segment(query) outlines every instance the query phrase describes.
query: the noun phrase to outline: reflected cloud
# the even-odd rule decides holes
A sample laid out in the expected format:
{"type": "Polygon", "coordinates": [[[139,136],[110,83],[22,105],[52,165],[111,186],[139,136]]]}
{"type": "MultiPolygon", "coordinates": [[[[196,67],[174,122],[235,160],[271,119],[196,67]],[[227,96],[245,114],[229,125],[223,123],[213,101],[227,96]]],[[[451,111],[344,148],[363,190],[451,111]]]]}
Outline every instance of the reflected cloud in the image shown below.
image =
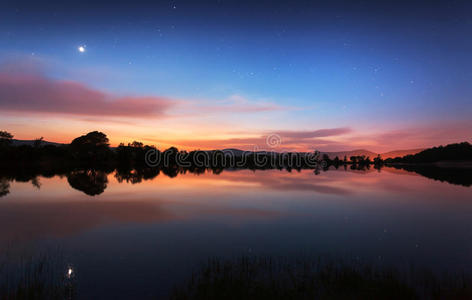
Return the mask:
{"type": "MultiPolygon", "coordinates": [[[[256,208],[232,207],[228,205],[192,203],[176,201],[164,201],[155,199],[141,200],[105,200],[93,201],[75,200],[57,201],[52,202],[44,201],[39,202],[27,201],[17,201],[0,203],[0,243],[8,243],[12,241],[30,241],[48,238],[59,238],[76,235],[103,226],[134,223],[143,224],[166,222],[178,220],[198,219],[204,217],[216,217],[220,216],[233,218],[237,221],[249,218],[270,218],[280,216],[279,212],[256,208]]],[[[119,198],[126,197],[126,193],[119,198]]]]}
{"type": "MultiPolygon", "coordinates": [[[[197,221],[222,217],[228,222],[239,223],[248,219],[275,218],[286,217],[290,212],[275,209],[271,201],[257,203],[249,201],[254,195],[268,197],[272,197],[272,191],[288,200],[321,195],[337,196],[328,198],[350,201],[366,191],[381,194],[385,191],[401,191],[415,194],[436,193],[440,190],[451,189],[446,185],[437,184],[433,185],[419,176],[398,176],[398,174],[411,174],[409,170],[399,170],[391,168],[385,168],[381,170],[372,169],[363,171],[348,168],[339,170],[330,169],[315,176],[312,170],[303,170],[299,172],[291,172],[275,170],[226,170],[220,173],[204,169],[201,177],[186,171],[174,179],[164,175],[159,179],[154,179],[160,174],[150,170],[135,170],[116,172],[109,183],[106,171],[76,171],[67,174],[67,183],[88,195],[97,195],[95,199],[77,195],[72,197],[66,193],[55,196],[51,191],[58,190],[66,192],[68,188],[64,176],[53,179],[40,178],[44,189],[38,190],[26,184],[20,183],[11,186],[6,176],[0,180],[0,194],[7,195],[0,203],[0,242],[21,241],[71,236],[100,227],[119,224],[134,223],[138,224],[192,220],[197,221]],[[227,195],[244,196],[246,192],[248,201],[227,201],[227,195]],[[109,184],[112,191],[108,194],[102,193],[109,184]],[[11,188],[17,188],[18,193],[8,194],[11,188]],[[411,185],[412,179],[417,185],[411,185]]],[[[450,171],[444,180],[453,180],[450,171]]]]}
{"type": "Polygon", "coordinates": [[[91,202],[73,200],[73,202],[34,202],[22,203],[10,202],[1,204],[0,213],[0,240],[7,242],[14,240],[33,240],[41,238],[63,237],[79,233],[83,231],[90,230],[99,226],[114,223],[130,223],[134,222],[145,223],[173,219],[173,215],[154,204],[140,201],[126,202],[95,201],[91,202]]]}
{"type": "Polygon", "coordinates": [[[311,170],[293,175],[286,171],[258,171],[257,174],[252,174],[252,176],[248,176],[247,172],[242,173],[236,172],[231,173],[226,171],[221,177],[222,179],[227,180],[243,182],[250,184],[257,184],[261,187],[265,188],[269,188],[273,190],[288,191],[310,191],[323,194],[346,195],[353,193],[348,189],[335,185],[336,180],[326,180],[326,178],[316,176],[311,170]]]}

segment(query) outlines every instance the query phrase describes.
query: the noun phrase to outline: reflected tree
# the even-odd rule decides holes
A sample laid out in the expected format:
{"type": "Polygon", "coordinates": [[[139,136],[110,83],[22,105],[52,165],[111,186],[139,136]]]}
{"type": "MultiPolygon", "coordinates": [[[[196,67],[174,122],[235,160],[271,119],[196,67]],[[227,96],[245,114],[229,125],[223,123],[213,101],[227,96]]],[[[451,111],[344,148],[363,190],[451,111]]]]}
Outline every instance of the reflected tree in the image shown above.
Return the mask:
{"type": "Polygon", "coordinates": [[[472,173],[470,169],[466,168],[447,168],[437,167],[433,165],[393,165],[394,168],[416,173],[425,177],[443,182],[447,182],[451,184],[461,185],[467,187],[472,187],[472,173]]]}
{"type": "Polygon", "coordinates": [[[9,194],[9,190],[10,186],[9,181],[7,178],[0,178],[0,197],[7,196],[5,195],[9,194]]]}
{"type": "Polygon", "coordinates": [[[137,168],[131,169],[121,168],[116,170],[115,178],[116,178],[119,183],[125,182],[133,184],[136,184],[141,182],[144,180],[149,180],[154,178],[159,175],[160,171],[159,169],[147,168],[137,168]]]}
{"type": "Polygon", "coordinates": [[[83,192],[88,195],[93,196],[101,194],[104,192],[107,186],[108,180],[106,172],[97,170],[82,170],[80,171],[73,171],[67,175],[68,182],[72,188],[76,189],[83,192]]]}
{"type": "Polygon", "coordinates": [[[38,177],[36,177],[31,180],[32,185],[38,189],[40,189],[41,185],[41,183],[38,177]]]}

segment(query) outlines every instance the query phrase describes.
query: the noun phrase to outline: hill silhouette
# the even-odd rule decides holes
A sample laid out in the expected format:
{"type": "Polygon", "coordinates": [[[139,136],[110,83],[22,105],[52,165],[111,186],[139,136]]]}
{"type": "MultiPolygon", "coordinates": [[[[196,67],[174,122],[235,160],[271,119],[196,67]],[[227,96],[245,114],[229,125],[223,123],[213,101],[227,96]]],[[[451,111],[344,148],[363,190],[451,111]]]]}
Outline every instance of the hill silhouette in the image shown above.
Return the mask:
{"type": "MultiPolygon", "coordinates": [[[[327,151],[321,152],[322,156],[324,154],[328,155],[330,159],[334,159],[337,155],[340,160],[345,156],[348,158],[352,156],[362,156],[369,157],[372,159],[380,155],[382,159],[401,157],[409,155],[415,154],[424,150],[424,148],[419,148],[415,149],[395,150],[383,153],[379,153],[375,152],[365,149],[359,149],[344,151],[327,151]]],[[[11,146],[34,146],[37,140],[27,140],[11,139],[11,146]]],[[[237,156],[241,156],[245,153],[253,151],[249,151],[233,148],[229,148],[221,150],[226,153],[230,152],[237,156]]],[[[70,144],[41,140],[40,146],[66,146],[70,144]]],[[[110,146],[111,149],[116,149],[117,147],[110,146]]],[[[215,151],[213,150],[207,150],[210,151],[215,151]]]]}
{"type": "Polygon", "coordinates": [[[466,141],[462,143],[450,144],[449,145],[430,148],[422,151],[413,155],[407,155],[402,157],[398,157],[393,159],[388,159],[384,161],[387,163],[434,163],[448,161],[456,162],[459,161],[472,161],[472,145],[466,141]]]}
{"type": "Polygon", "coordinates": [[[263,169],[274,168],[287,168],[291,169],[314,168],[318,165],[324,168],[332,165],[336,167],[350,163],[354,167],[374,165],[378,167],[385,163],[391,164],[406,163],[433,163],[447,161],[453,161],[457,162],[466,161],[472,162],[472,145],[467,142],[425,149],[397,150],[379,154],[365,149],[336,152],[303,152],[245,151],[237,149],[184,151],[173,147],[163,151],[136,141],[126,145],[122,143],[117,147],[110,147],[108,137],[104,133],[96,131],[81,136],[75,139],[69,144],[62,144],[45,141],[41,138],[30,141],[14,140],[10,133],[2,131],[2,135],[0,139],[0,160],[6,165],[14,165],[18,167],[44,166],[78,167],[105,166],[114,167],[125,164],[132,166],[147,165],[146,156],[151,150],[163,159],[157,164],[153,164],[154,167],[165,165],[171,169],[176,165],[181,164],[188,168],[259,168],[263,169]],[[392,158],[393,156],[407,154],[401,157],[392,158]]]}

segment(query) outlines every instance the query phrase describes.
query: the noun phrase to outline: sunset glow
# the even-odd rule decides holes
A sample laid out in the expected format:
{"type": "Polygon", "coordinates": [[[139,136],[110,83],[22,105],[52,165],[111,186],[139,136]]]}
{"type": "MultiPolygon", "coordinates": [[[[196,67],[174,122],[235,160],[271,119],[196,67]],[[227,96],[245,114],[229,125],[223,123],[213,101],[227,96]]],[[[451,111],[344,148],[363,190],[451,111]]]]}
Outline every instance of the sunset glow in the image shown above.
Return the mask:
{"type": "MultiPolygon", "coordinates": [[[[244,25],[248,7],[228,4],[219,8],[185,1],[171,7],[156,3],[156,15],[145,14],[129,23],[129,27],[123,29],[120,16],[126,7],[109,12],[102,18],[83,19],[84,8],[78,4],[68,18],[50,3],[31,11],[19,3],[14,14],[3,8],[0,13],[4,28],[0,42],[0,127],[14,134],[16,139],[29,140],[43,136],[48,141],[68,143],[76,137],[93,130],[105,131],[113,146],[138,140],[162,148],[173,146],[188,150],[199,149],[238,148],[248,150],[264,148],[266,135],[278,134],[283,138],[278,151],[347,150],[363,148],[378,152],[425,147],[470,140],[472,135],[470,78],[471,60],[469,56],[470,40],[463,38],[471,29],[461,6],[451,8],[443,24],[417,6],[415,14],[389,10],[379,4],[370,8],[370,17],[362,16],[362,9],[323,7],[323,15],[316,15],[317,7],[284,9],[286,4],[268,11],[262,4],[251,5],[251,10],[259,17],[244,25]],[[228,10],[233,17],[221,19],[218,9],[228,10]],[[283,20],[274,17],[274,12],[288,11],[283,20]],[[405,20],[396,27],[388,26],[400,16],[405,20]],[[34,24],[29,21],[33,17],[38,20],[34,24]],[[87,45],[78,42],[87,40],[87,45]]],[[[98,5],[94,10],[98,14],[106,9],[98,5]]]]}
{"type": "Polygon", "coordinates": [[[0,299],[248,299],[472,299],[472,70],[472,1],[468,0],[151,0],[45,0],[0,0],[0,299]]]}

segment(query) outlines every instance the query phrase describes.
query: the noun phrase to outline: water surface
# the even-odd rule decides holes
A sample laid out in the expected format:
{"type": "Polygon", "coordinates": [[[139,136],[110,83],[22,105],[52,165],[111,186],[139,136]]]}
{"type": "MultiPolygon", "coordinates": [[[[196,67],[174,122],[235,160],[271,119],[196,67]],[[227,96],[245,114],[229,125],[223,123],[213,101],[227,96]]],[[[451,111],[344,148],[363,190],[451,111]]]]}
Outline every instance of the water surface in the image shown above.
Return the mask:
{"type": "Polygon", "coordinates": [[[388,168],[357,171],[341,169],[316,174],[311,170],[289,172],[276,170],[253,171],[249,170],[226,170],[220,173],[182,174],[172,178],[162,174],[144,181],[140,176],[124,176],[116,173],[92,172],[64,176],[40,177],[28,182],[2,180],[3,195],[0,199],[0,249],[31,252],[59,247],[76,272],[80,297],[144,298],[167,294],[172,285],[183,280],[196,265],[210,257],[231,257],[243,254],[294,257],[302,255],[329,255],[337,257],[357,258],[383,265],[406,266],[413,264],[439,270],[472,270],[472,188],[433,180],[412,172],[388,168]]]}

